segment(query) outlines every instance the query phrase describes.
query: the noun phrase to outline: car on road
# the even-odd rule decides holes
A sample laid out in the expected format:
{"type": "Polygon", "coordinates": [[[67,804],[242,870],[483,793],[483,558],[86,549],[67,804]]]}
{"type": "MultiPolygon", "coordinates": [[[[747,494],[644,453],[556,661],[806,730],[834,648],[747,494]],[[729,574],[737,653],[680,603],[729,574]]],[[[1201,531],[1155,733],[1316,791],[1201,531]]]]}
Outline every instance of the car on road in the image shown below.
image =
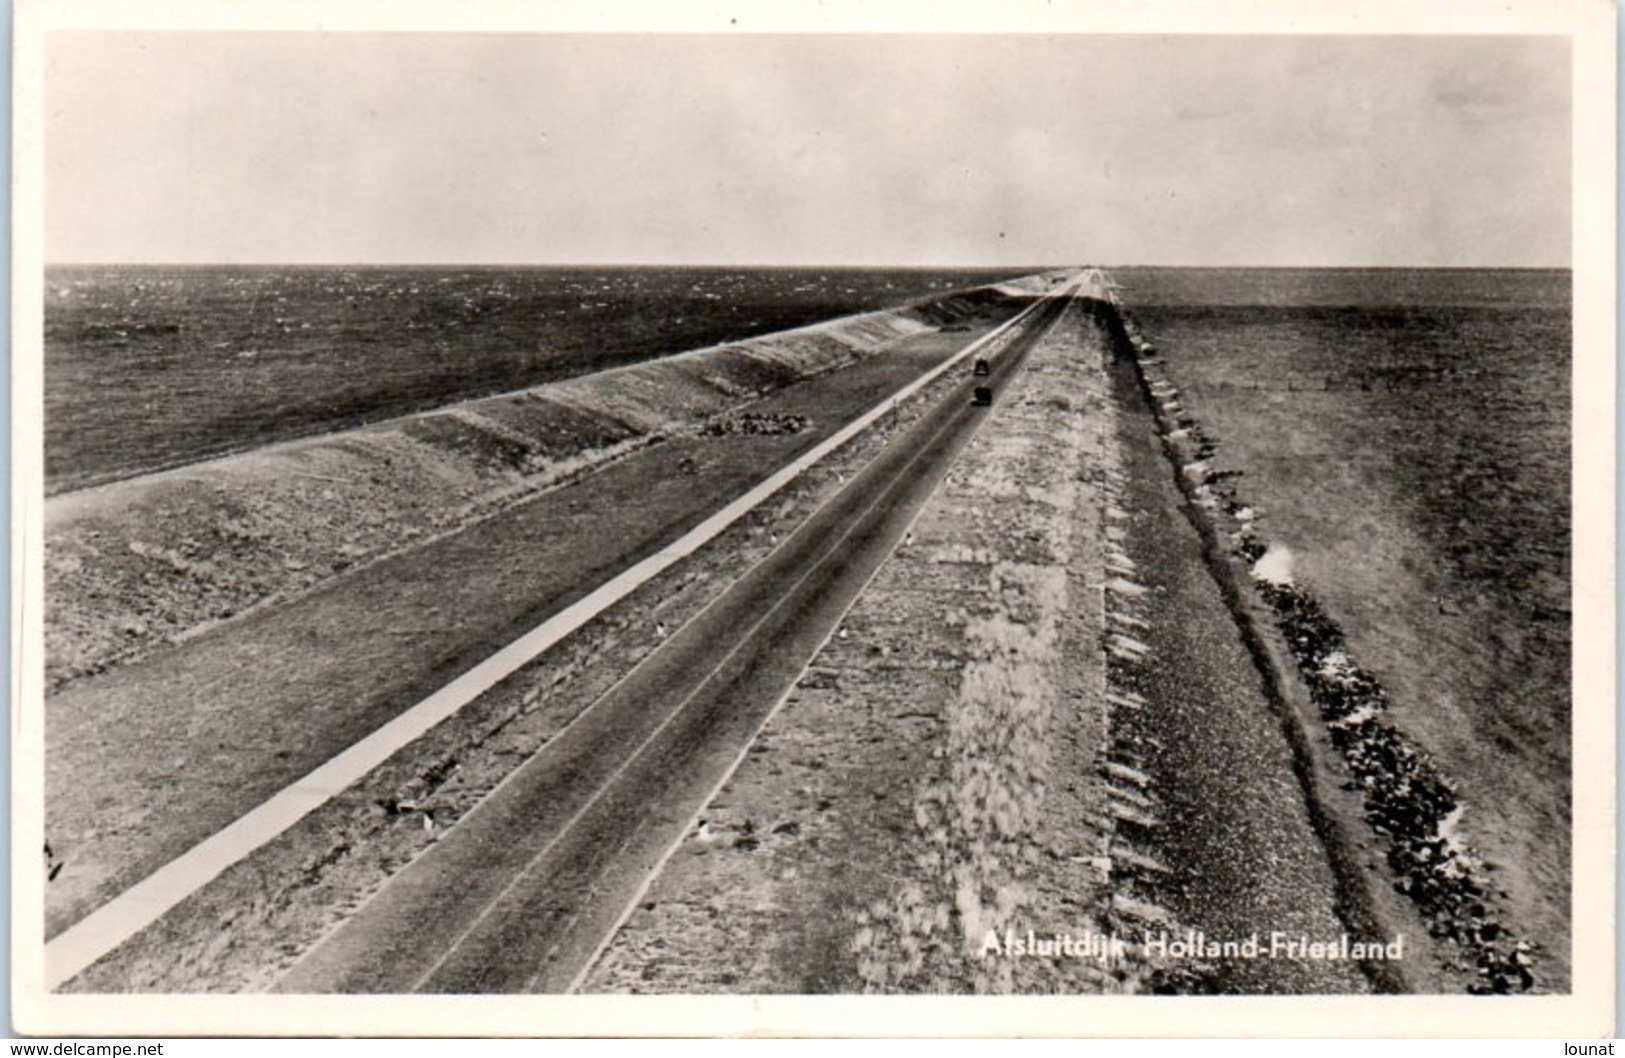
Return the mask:
{"type": "Polygon", "coordinates": [[[985,407],[992,405],[993,393],[991,388],[985,387],[976,387],[974,391],[972,403],[975,406],[985,407]]]}
{"type": "Polygon", "coordinates": [[[975,361],[973,369],[973,375],[979,377],[989,376],[990,372],[990,365],[988,360],[979,358],[975,361]]]}

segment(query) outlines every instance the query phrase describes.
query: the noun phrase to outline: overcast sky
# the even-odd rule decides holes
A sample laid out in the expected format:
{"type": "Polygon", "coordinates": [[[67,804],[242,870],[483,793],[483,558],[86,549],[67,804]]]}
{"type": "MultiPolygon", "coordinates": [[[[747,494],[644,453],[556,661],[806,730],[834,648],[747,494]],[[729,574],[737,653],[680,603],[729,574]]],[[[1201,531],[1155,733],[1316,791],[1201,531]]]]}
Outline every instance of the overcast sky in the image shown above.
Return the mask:
{"type": "Polygon", "coordinates": [[[56,262],[271,262],[881,264],[913,265],[1099,264],[1567,266],[1570,247],[1569,47],[1560,37],[818,36],[53,32],[47,39],[45,79],[45,257],[56,262]]]}

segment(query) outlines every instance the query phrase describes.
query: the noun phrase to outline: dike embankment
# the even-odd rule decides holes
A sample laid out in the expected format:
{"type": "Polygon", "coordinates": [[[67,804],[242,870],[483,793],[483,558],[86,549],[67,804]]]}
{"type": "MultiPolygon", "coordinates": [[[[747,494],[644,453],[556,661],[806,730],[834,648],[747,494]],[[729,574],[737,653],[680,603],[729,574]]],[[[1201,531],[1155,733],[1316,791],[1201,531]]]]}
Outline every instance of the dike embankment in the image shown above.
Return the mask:
{"type": "Polygon", "coordinates": [[[587,984],[587,991],[973,993],[1357,993],[1405,988],[1376,938],[1392,939],[1335,867],[1296,758],[1179,488],[1137,379],[1125,323],[1109,300],[1084,296],[1037,347],[893,557],[882,568],[627,920],[587,984]]]}
{"type": "Polygon", "coordinates": [[[623,925],[582,988],[589,992],[1095,992],[1131,990],[1145,966],[1099,949],[1112,915],[1111,847],[1114,829],[1107,793],[1097,779],[1107,738],[1106,675],[1098,644],[1103,622],[1101,527],[1108,399],[1100,366],[1105,347],[1080,298],[1037,344],[901,543],[852,607],[623,925]],[[1071,931],[1065,958],[1004,956],[1005,935],[1026,939],[1032,929],[1048,944],[1071,931]]]}
{"type": "MultiPolygon", "coordinates": [[[[64,925],[305,775],[558,607],[715,513],[715,505],[762,484],[768,470],[810,453],[862,413],[878,414],[877,395],[893,394],[986,335],[1052,283],[1042,280],[959,303],[948,321],[801,384],[786,385],[514,504],[467,528],[444,533],[143,658],[65,687],[49,703],[48,835],[61,866],[48,891],[51,922],[64,925]],[[89,787],[73,778],[93,772],[101,781],[89,787]]],[[[278,968],[262,956],[270,948],[294,955],[440,833],[686,619],[755,563],[926,407],[966,380],[951,371],[900,402],[705,545],[397,753],[362,781],[234,868],[76,983],[76,988],[185,990],[228,981],[255,988],[278,968]]]]}
{"type": "Polygon", "coordinates": [[[466,527],[665,438],[693,432],[794,383],[835,372],[918,335],[963,328],[1005,307],[1013,315],[1027,289],[1020,282],[962,292],[892,310],[869,313],[538,386],[312,439],[283,444],[51,498],[45,507],[46,681],[52,689],[183,639],[272,602],[301,595],[343,574],[466,527]]]}
{"type": "Polygon", "coordinates": [[[1291,545],[1273,535],[1264,511],[1248,498],[1247,469],[1225,459],[1222,444],[1177,384],[1168,363],[1127,314],[1112,310],[1117,361],[1131,371],[1202,547],[1205,561],[1262,678],[1266,696],[1279,714],[1308,811],[1336,878],[1338,914],[1352,933],[1369,937],[1407,939],[1404,961],[1367,963],[1365,969],[1379,989],[1428,992],[1517,993],[1540,989],[1537,946],[1518,934],[1481,853],[1472,846],[1470,812],[1457,783],[1420,742],[1388,717],[1391,702],[1379,676],[1361,664],[1358,651],[1312,585],[1297,581],[1291,545]]]}

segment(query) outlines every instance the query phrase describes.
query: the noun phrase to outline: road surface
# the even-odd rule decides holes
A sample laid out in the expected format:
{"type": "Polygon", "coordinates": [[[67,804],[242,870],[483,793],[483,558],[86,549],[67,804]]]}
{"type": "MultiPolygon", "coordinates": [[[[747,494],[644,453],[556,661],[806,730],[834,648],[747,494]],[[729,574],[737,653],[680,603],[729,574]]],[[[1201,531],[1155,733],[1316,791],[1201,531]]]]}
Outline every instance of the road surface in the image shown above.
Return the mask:
{"type": "Polygon", "coordinates": [[[277,991],[321,993],[499,993],[568,991],[584,973],[648,880],[734,765],[897,541],[988,412],[972,403],[973,388],[988,385],[997,393],[1036,340],[1071,302],[1060,296],[1042,308],[984,378],[967,377],[949,398],[917,422],[732,588],[679,629],[294,967],[278,984],[277,991]]]}

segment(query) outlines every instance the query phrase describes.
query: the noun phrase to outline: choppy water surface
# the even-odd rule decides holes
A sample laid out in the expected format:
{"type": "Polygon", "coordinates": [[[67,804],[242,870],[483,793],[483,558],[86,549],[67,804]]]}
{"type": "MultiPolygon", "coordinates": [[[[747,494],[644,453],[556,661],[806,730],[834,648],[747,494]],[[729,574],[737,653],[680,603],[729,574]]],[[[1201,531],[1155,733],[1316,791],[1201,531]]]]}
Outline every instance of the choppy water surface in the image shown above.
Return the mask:
{"type": "MultiPolygon", "coordinates": [[[[1293,403],[1323,407],[1327,390],[1348,395],[1342,407],[1361,409],[1358,436],[1344,441],[1352,456],[1390,462],[1395,484],[1426,534],[1463,576],[1557,615],[1569,610],[1571,335],[1569,272],[1550,270],[1167,270],[1122,270],[1125,300],[1181,362],[1205,361],[1231,385],[1284,391],[1287,413],[1293,403]]],[[[1313,427],[1312,415],[1293,424],[1313,427]]]]}
{"type": "Polygon", "coordinates": [[[522,268],[152,267],[66,266],[47,268],[45,300],[45,436],[48,491],[63,491],[269,443],[357,425],[459,400],[911,301],[940,292],[1009,277],[1010,270],[958,270],[522,268]]]}
{"type": "Polygon", "coordinates": [[[1545,271],[1210,273],[1171,271],[1125,276],[1125,299],[1161,349],[1196,414],[1216,433],[1222,457],[1243,471],[1237,491],[1264,508],[1263,530],[1311,554],[1305,583],[1349,635],[1350,648],[1392,694],[1402,730],[1431,752],[1470,808],[1469,828],[1495,863],[1519,865],[1499,877],[1528,936],[1547,945],[1539,972],[1548,987],[1565,987],[1570,861],[1573,714],[1571,581],[1572,563],[1571,409],[1573,356],[1569,273],[1545,271]]]}
{"type": "MultiPolygon", "coordinates": [[[[1006,277],[1009,271],[976,270],[427,268],[199,268],[86,266],[48,268],[45,314],[47,480],[55,492],[572,375],[911,300],[1006,277]]],[[[1201,359],[1237,386],[1346,392],[1362,417],[1360,445],[1390,463],[1415,517],[1459,572],[1566,615],[1569,541],[1570,277],[1567,271],[1440,270],[1124,269],[1112,272],[1141,322],[1186,360],[1201,359]]]]}

